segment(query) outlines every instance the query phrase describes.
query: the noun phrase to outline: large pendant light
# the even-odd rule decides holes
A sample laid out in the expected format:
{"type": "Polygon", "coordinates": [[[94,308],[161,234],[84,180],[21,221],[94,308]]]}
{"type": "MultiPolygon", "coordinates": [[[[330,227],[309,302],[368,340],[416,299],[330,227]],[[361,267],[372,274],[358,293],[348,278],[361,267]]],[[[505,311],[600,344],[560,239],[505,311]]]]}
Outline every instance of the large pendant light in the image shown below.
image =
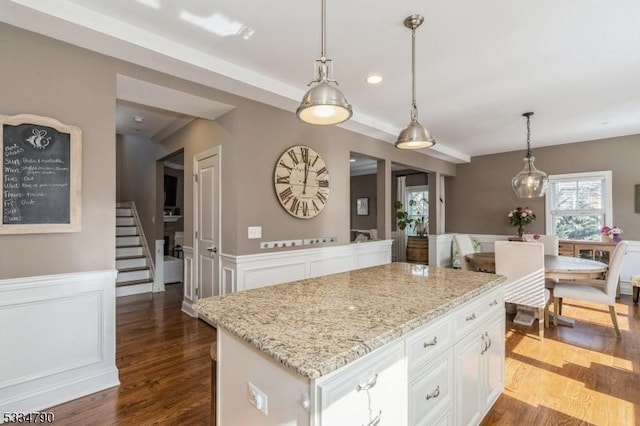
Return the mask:
{"type": "Polygon", "coordinates": [[[349,119],[352,115],[352,108],[340,90],[336,87],[338,83],[333,78],[332,61],[326,57],[326,9],[325,0],[321,0],[322,8],[321,57],[315,61],[316,74],[315,79],[310,82],[309,86],[315,83],[317,84],[306,92],[299,107],[297,108],[296,115],[302,121],[310,124],[319,125],[332,125],[341,123],[349,119]]]}
{"type": "Polygon", "coordinates": [[[522,114],[527,120],[527,153],[524,159],[524,167],[512,180],[512,187],[515,194],[520,198],[527,198],[544,197],[548,185],[548,178],[545,172],[536,169],[534,165],[535,157],[531,156],[530,139],[530,117],[535,113],[531,112],[522,114]]]}
{"type": "Polygon", "coordinates": [[[423,22],[425,18],[421,15],[414,14],[408,17],[404,21],[404,25],[412,30],[412,94],[411,117],[411,121],[409,125],[401,131],[395,144],[395,148],[410,150],[426,148],[433,146],[435,142],[426,128],[421,125],[418,121],[418,113],[416,101],[415,78],[415,31],[423,22]]]}

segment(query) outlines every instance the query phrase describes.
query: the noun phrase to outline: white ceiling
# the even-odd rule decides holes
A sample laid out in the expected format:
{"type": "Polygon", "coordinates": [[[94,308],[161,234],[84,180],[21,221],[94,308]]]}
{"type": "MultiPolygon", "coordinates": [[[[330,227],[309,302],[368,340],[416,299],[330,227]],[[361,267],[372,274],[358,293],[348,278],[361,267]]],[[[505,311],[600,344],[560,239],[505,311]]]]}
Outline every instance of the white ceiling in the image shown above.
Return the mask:
{"type": "MultiPolygon", "coordinates": [[[[417,95],[421,121],[439,142],[428,154],[458,162],[468,161],[472,156],[526,148],[524,112],[532,110],[532,143],[535,147],[640,133],[640,29],[640,2],[634,0],[607,2],[600,0],[456,0],[393,0],[327,0],[327,54],[334,61],[335,77],[354,109],[354,116],[343,127],[391,142],[409,120],[410,92],[410,31],[401,24],[406,16],[417,12],[427,18],[417,32],[417,95]],[[382,74],[384,81],[375,87],[364,82],[366,76],[374,72],[382,74]]],[[[47,0],[8,0],[3,3],[0,20],[65,41],[256,100],[294,111],[313,76],[313,62],[320,52],[320,2],[204,0],[47,0]]]]}

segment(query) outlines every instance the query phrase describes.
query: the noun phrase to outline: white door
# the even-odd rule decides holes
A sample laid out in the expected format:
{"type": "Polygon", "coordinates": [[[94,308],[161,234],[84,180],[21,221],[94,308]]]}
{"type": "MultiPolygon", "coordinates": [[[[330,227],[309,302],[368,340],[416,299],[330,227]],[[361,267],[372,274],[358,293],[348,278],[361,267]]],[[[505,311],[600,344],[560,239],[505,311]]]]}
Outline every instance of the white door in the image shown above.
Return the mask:
{"type": "Polygon", "coordinates": [[[219,254],[219,195],[220,191],[219,172],[219,150],[210,150],[195,156],[195,172],[196,178],[194,196],[194,231],[195,251],[197,274],[196,298],[206,298],[219,294],[219,254]]]}

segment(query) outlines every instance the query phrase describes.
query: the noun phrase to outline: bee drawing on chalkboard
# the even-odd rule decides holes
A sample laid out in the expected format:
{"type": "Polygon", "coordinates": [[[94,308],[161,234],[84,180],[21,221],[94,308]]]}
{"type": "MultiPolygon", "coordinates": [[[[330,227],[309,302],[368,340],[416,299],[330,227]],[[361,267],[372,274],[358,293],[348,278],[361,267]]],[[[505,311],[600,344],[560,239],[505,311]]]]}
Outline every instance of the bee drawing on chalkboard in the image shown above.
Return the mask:
{"type": "Polygon", "coordinates": [[[25,140],[28,142],[36,149],[44,149],[50,144],[51,137],[46,136],[48,131],[44,130],[34,129],[32,131],[32,135],[25,140]]]}

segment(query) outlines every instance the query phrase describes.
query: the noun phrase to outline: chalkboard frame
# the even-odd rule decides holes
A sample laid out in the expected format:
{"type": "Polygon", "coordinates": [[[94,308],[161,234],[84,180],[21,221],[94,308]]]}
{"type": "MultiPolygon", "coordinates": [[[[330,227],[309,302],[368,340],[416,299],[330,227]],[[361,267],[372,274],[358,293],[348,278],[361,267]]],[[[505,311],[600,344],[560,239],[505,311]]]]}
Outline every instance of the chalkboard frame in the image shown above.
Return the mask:
{"type": "MultiPolygon", "coordinates": [[[[82,132],[80,127],[64,124],[54,118],[29,114],[20,114],[12,116],[0,115],[0,167],[4,167],[4,139],[5,125],[16,126],[25,124],[50,127],[61,133],[69,134],[69,155],[70,161],[69,180],[69,223],[57,223],[4,224],[4,209],[0,210],[0,234],[28,234],[51,233],[69,233],[81,231],[81,200],[82,190],[81,186],[82,168],[82,132]]],[[[3,168],[0,172],[0,206],[4,206],[4,175],[3,168]]]]}

